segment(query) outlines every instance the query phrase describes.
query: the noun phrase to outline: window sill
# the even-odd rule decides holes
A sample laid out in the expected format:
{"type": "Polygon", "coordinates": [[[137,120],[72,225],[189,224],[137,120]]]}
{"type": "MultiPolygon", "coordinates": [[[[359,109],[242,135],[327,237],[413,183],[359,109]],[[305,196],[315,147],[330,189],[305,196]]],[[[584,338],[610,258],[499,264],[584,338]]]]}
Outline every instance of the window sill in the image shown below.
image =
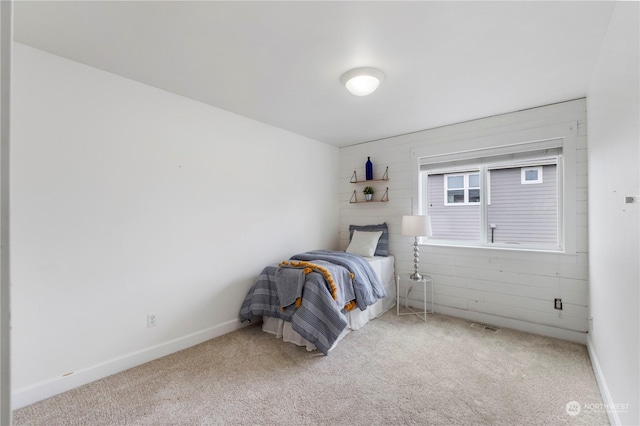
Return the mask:
{"type": "Polygon", "coordinates": [[[575,256],[579,253],[574,253],[568,252],[562,249],[549,249],[529,247],[493,246],[485,245],[475,245],[471,243],[454,244],[441,242],[435,242],[432,241],[419,243],[419,246],[426,247],[438,247],[454,249],[473,249],[495,251],[500,251],[514,253],[524,252],[529,253],[553,254],[571,256],[575,256]]]}

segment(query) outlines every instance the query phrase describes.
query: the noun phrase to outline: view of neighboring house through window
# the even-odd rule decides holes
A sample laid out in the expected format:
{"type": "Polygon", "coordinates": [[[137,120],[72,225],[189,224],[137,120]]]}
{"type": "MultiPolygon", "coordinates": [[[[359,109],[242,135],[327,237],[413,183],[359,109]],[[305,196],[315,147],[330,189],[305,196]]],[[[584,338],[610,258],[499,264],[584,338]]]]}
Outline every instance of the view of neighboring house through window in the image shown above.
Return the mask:
{"type": "Polygon", "coordinates": [[[521,177],[532,167],[514,167],[491,169],[487,171],[491,176],[490,181],[491,203],[487,207],[487,220],[490,225],[489,237],[488,242],[510,244],[527,244],[549,249],[558,248],[558,199],[557,168],[556,164],[547,164],[535,167],[539,175],[536,179],[522,181],[521,177]]]}
{"type": "Polygon", "coordinates": [[[445,183],[446,187],[445,191],[445,205],[459,205],[479,203],[480,201],[480,176],[478,172],[471,172],[473,173],[455,174],[446,175],[445,183]]]}
{"type": "Polygon", "coordinates": [[[561,184],[562,148],[554,148],[539,151],[505,155],[497,155],[473,159],[421,165],[421,202],[423,213],[430,215],[432,224],[434,242],[455,245],[469,245],[556,250],[562,250],[561,219],[562,210],[561,195],[561,184]]]}
{"type": "Polygon", "coordinates": [[[453,173],[439,172],[428,175],[426,189],[426,198],[428,202],[428,213],[431,217],[433,239],[442,240],[471,241],[480,239],[480,199],[479,170],[453,173]],[[478,181],[476,188],[471,189],[468,184],[470,175],[475,177],[471,180],[478,181]],[[473,190],[473,196],[468,195],[473,190]],[[467,182],[466,189],[464,182],[467,182]]]}
{"type": "Polygon", "coordinates": [[[541,165],[536,167],[521,167],[521,184],[535,184],[543,182],[543,171],[541,165]]]}

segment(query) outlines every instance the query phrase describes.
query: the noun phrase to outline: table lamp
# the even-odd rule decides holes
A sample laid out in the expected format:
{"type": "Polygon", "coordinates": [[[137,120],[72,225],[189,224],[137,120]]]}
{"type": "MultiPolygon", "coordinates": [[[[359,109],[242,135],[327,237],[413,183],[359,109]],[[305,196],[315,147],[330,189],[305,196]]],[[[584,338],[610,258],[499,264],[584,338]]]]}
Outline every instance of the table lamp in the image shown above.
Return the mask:
{"type": "Polygon", "coordinates": [[[402,235],[414,237],[414,273],[409,277],[413,280],[417,281],[423,279],[419,272],[419,256],[418,237],[424,236],[428,237],[432,236],[432,230],[430,217],[425,215],[414,215],[410,216],[402,216],[402,227],[401,231],[402,235]]]}

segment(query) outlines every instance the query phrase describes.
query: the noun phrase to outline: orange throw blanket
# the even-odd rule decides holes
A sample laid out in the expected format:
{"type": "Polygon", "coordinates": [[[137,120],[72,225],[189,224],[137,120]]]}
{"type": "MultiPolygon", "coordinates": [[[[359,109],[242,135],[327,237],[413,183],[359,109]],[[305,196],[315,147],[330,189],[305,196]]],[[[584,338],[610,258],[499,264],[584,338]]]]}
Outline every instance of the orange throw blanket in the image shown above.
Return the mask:
{"type": "MultiPolygon", "coordinates": [[[[279,267],[290,267],[303,269],[303,273],[306,275],[312,272],[317,272],[322,274],[329,287],[329,290],[334,301],[338,299],[338,289],[330,272],[325,268],[312,262],[291,260],[292,261],[283,260],[279,265],[279,267]]],[[[353,309],[357,306],[354,300],[350,300],[344,307],[345,312],[353,309]]],[[[298,297],[295,302],[296,307],[300,307],[302,301],[301,297],[298,297]]],[[[354,277],[353,273],[349,273],[352,280],[354,277]]],[[[282,307],[283,311],[286,308],[282,307]]]]}

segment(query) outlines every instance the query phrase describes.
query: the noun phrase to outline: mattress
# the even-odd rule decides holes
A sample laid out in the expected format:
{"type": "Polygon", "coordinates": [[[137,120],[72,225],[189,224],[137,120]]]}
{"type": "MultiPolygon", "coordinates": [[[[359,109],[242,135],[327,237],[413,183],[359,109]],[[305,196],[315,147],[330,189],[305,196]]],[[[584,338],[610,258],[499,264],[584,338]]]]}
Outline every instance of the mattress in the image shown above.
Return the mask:
{"type": "MultiPolygon", "coordinates": [[[[396,291],[394,265],[394,257],[390,256],[384,257],[380,256],[376,256],[371,258],[366,258],[381,281],[387,293],[386,297],[379,300],[364,311],[359,309],[355,309],[346,313],[347,325],[332,347],[332,350],[340,340],[350,332],[362,328],[371,320],[379,316],[394,306],[396,301],[396,291]]],[[[292,329],[291,323],[281,319],[264,316],[262,330],[286,341],[304,347],[310,352],[316,349],[314,344],[305,339],[292,329]]]]}

